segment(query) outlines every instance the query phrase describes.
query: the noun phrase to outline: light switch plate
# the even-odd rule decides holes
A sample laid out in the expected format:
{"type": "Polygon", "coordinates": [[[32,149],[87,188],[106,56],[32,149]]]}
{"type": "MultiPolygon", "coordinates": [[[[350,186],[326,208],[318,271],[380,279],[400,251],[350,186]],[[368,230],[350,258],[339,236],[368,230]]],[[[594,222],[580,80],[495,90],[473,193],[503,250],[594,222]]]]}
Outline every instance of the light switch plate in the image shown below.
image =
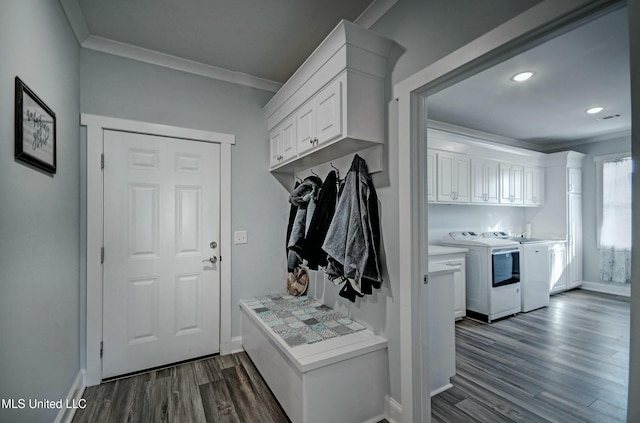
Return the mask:
{"type": "Polygon", "coordinates": [[[243,230],[239,231],[235,231],[234,234],[234,243],[237,244],[247,244],[248,242],[248,237],[247,232],[246,230],[243,230]]]}

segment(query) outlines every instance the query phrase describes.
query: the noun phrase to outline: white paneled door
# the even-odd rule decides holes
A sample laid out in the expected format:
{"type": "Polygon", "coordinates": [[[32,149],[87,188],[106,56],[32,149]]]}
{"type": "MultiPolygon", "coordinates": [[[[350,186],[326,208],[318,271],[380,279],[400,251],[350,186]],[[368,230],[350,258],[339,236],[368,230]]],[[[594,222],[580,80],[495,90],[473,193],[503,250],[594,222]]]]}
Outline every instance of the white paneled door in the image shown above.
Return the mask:
{"type": "Polygon", "coordinates": [[[218,255],[220,195],[220,148],[218,144],[192,141],[117,131],[104,131],[104,217],[103,362],[103,379],[219,352],[220,280],[218,255]]]}

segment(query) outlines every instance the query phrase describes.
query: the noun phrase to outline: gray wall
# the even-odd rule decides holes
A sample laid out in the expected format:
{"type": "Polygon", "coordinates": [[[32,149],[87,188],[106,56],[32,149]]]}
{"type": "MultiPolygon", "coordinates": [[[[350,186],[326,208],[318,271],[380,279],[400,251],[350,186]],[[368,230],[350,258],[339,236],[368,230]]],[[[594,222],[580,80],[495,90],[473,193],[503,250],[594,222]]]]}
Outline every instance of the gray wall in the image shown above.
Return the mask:
{"type": "Polygon", "coordinates": [[[284,249],[288,214],[287,193],[280,183],[268,174],[269,148],[266,120],[261,108],[272,95],[272,93],[181,72],[82,48],[80,56],[81,112],[86,113],[219,132],[236,134],[236,144],[232,148],[232,230],[247,230],[249,244],[232,246],[232,336],[240,336],[240,315],[237,305],[238,299],[283,290],[286,286],[286,269],[284,249]]]}
{"type": "MultiPolygon", "coordinates": [[[[0,399],[44,399],[57,400],[65,398],[80,369],[79,346],[79,239],[79,136],[78,121],[79,105],[78,44],[57,1],[43,0],[1,1],[0,18],[0,295],[0,399]],[[14,79],[17,74],[57,115],[57,172],[54,177],[14,161],[14,79]]],[[[27,409],[22,410],[0,409],[0,421],[5,422],[52,422],[58,411],[54,409],[27,409]]]]}
{"type": "Polygon", "coordinates": [[[583,207],[583,280],[591,282],[601,282],[600,277],[600,256],[597,244],[596,231],[599,229],[597,225],[597,183],[596,164],[593,158],[597,156],[620,153],[627,153],[631,151],[631,141],[629,137],[623,137],[595,143],[590,143],[579,146],[573,146],[569,148],[587,155],[583,161],[583,168],[582,172],[583,184],[583,207]]]}
{"type": "MultiPolygon", "coordinates": [[[[632,156],[635,164],[640,163],[640,26],[636,24],[640,21],[640,2],[636,0],[628,1],[630,40],[630,61],[632,120],[632,156]]],[[[635,271],[632,273],[631,292],[630,369],[629,391],[628,402],[628,422],[636,422],[640,421],[640,375],[640,272],[635,271]]],[[[632,266],[637,269],[640,264],[640,223],[640,201],[633,201],[633,233],[632,266]]],[[[640,199],[640,172],[635,168],[633,174],[633,199],[640,199]]]]}

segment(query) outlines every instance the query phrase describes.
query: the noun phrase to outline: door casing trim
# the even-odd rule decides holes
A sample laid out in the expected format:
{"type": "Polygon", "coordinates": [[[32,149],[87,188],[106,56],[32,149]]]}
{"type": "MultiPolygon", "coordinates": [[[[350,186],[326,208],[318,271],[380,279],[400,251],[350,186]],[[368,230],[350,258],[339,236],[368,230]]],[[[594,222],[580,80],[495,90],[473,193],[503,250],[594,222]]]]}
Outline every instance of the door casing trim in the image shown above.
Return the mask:
{"type": "Polygon", "coordinates": [[[235,135],[102,116],[90,114],[80,114],[80,125],[86,127],[86,207],[81,207],[81,220],[86,222],[85,266],[86,278],[86,310],[85,345],[80,345],[85,351],[86,368],[84,386],[93,386],[101,383],[102,375],[102,361],[100,355],[102,336],[102,328],[103,302],[102,293],[103,275],[100,257],[103,244],[104,207],[103,196],[103,174],[100,163],[103,152],[103,130],[114,130],[220,144],[220,254],[224,259],[220,269],[220,355],[231,354],[231,147],[235,142],[235,135]]]}

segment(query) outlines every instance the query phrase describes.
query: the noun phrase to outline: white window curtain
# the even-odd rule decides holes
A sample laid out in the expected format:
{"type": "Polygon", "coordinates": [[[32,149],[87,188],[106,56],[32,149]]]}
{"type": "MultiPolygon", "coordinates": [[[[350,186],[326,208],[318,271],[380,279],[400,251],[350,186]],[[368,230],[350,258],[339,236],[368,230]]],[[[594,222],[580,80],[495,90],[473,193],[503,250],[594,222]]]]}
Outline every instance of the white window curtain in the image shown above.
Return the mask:
{"type": "Polygon", "coordinates": [[[631,276],[631,200],[632,196],[631,183],[632,161],[630,157],[604,161],[602,172],[602,223],[600,237],[601,267],[600,275],[602,280],[606,282],[623,283],[630,284],[631,276]]]}

